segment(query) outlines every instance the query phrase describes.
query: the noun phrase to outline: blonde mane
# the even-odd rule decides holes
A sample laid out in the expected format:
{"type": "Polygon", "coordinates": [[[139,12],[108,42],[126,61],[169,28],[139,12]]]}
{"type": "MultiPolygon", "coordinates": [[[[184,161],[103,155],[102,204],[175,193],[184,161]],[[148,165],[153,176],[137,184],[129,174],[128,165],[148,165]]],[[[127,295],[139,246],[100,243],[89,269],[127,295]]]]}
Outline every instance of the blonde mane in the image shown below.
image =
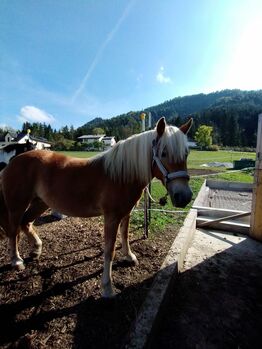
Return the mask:
{"type": "MultiPolygon", "coordinates": [[[[113,148],[106,152],[98,158],[103,159],[105,172],[115,181],[126,183],[137,181],[143,184],[149,183],[152,178],[152,141],[158,137],[156,130],[152,130],[143,133],[134,135],[124,140],[118,142],[113,148]]],[[[171,126],[166,126],[165,131],[159,141],[159,153],[160,155],[165,147],[170,161],[179,162],[184,161],[187,149],[187,137],[177,127],[171,126]]]]}

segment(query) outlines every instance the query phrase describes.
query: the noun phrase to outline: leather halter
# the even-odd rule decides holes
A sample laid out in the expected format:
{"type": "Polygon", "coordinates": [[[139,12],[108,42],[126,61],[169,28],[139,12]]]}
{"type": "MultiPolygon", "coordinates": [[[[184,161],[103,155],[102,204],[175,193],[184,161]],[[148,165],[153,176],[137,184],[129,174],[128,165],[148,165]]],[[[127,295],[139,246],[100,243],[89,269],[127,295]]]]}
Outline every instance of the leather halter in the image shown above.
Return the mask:
{"type": "Polygon", "coordinates": [[[155,162],[162,174],[163,174],[165,186],[171,181],[176,179],[179,178],[184,178],[188,180],[190,178],[187,171],[183,170],[168,172],[162,162],[158,156],[158,152],[159,148],[156,140],[154,139],[152,143],[153,157],[153,163],[155,162]]]}

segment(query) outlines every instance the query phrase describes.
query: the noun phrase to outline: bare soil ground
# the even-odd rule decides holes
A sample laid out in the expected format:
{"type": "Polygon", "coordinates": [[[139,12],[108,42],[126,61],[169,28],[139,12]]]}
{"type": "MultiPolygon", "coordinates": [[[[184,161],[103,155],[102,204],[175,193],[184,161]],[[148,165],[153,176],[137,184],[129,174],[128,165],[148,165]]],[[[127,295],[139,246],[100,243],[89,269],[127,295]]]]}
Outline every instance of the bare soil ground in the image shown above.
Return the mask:
{"type": "MultiPolygon", "coordinates": [[[[172,229],[145,240],[141,237],[142,232],[131,234],[131,245],[140,262],[140,266],[131,266],[121,262],[120,243],[117,244],[116,260],[113,269],[113,277],[117,295],[113,301],[106,301],[101,298],[100,282],[103,265],[103,221],[99,218],[86,219],[74,218],[67,218],[54,222],[50,215],[41,216],[37,223],[37,228],[39,235],[43,242],[43,253],[38,263],[26,259],[26,269],[19,272],[12,270],[9,263],[7,240],[0,241],[0,315],[1,321],[0,348],[121,348],[129,331],[131,324],[135,319],[154,277],[175,237],[177,231],[172,229]]],[[[24,238],[21,242],[20,250],[23,257],[28,256],[28,247],[27,242],[24,238]]]]}

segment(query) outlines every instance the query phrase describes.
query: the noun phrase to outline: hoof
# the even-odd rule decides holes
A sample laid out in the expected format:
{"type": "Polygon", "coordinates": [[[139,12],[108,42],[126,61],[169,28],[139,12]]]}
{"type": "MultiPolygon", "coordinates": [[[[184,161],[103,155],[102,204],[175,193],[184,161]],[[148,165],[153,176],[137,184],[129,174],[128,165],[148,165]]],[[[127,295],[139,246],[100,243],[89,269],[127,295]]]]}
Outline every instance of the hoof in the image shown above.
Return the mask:
{"type": "Polygon", "coordinates": [[[20,264],[15,267],[17,271],[21,271],[25,269],[25,265],[22,263],[20,264]]]}
{"type": "Polygon", "coordinates": [[[112,300],[116,297],[116,293],[112,291],[113,292],[107,293],[109,292],[103,292],[102,295],[102,299],[107,300],[112,300]]]}
{"type": "Polygon", "coordinates": [[[133,254],[131,255],[124,256],[122,260],[129,263],[129,264],[138,266],[139,264],[139,263],[135,255],[133,254]]]}
{"type": "Polygon", "coordinates": [[[17,260],[19,261],[12,262],[12,267],[13,267],[18,271],[24,270],[25,268],[25,264],[24,266],[23,260],[17,260]]]}
{"type": "Polygon", "coordinates": [[[102,298],[105,299],[111,299],[115,298],[116,294],[111,285],[109,287],[109,285],[107,286],[102,286],[102,298]]]}

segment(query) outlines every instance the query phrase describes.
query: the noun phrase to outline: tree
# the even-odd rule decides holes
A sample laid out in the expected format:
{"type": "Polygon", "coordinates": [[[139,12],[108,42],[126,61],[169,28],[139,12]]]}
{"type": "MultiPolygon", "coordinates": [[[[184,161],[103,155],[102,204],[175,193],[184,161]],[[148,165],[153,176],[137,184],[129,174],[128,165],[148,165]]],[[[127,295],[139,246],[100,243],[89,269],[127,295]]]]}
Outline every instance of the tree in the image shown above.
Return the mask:
{"type": "Polygon", "coordinates": [[[97,127],[93,129],[92,132],[93,135],[104,135],[105,133],[104,129],[97,127]]]}
{"type": "Polygon", "coordinates": [[[213,127],[205,125],[200,125],[202,126],[199,126],[195,134],[195,139],[199,147],[200,146],[202,150],[203,149],[208,148],[212,143],[212,137],[213,127]]]}

